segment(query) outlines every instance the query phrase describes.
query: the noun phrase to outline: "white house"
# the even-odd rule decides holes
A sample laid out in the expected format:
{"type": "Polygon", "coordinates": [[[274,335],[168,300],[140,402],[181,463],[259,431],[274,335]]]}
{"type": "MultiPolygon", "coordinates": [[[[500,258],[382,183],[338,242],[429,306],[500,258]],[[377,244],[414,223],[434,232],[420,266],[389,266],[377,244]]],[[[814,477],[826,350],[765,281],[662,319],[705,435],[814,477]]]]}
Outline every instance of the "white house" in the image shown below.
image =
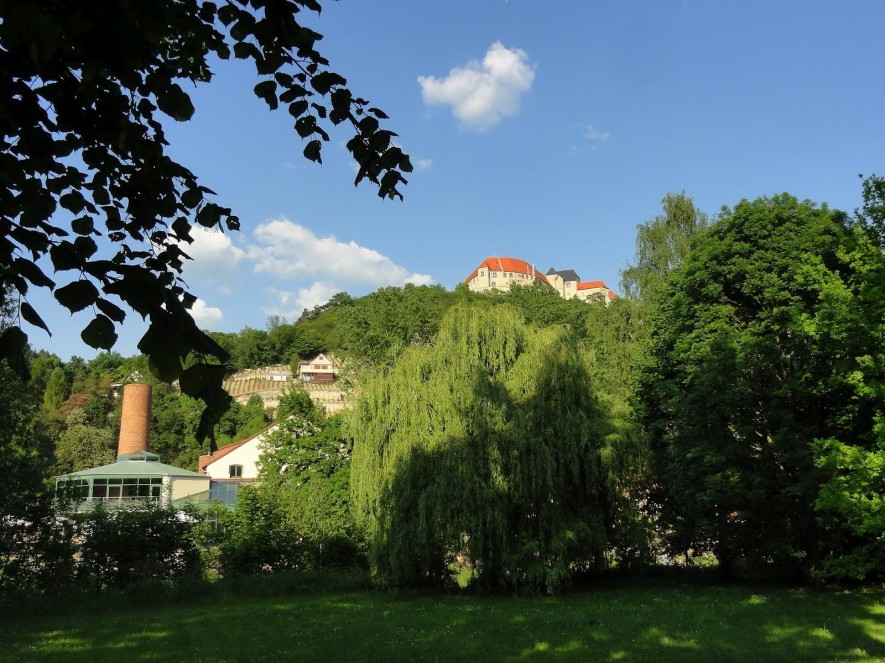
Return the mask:
{"type": "Polygon", "coordinates": [[[298,376],[304,382],[327,383],[334,382],[335,376],[335,365],[325,354],[321,353],[310,362],[302,362],[299,367],[298,376]]]}
{"type": "Polygon", "coordinates": [[[256,434],[243,440],[237,441],[220,448],[211,454],[199,456],[199,473],[211,479],[210,498],[229,506],[234,505],[239,489],[242,485],[254,482],[258,479],[258,463],[261,452],[260,446],[265,438],[278,429],[278,424],[274,424],[256,434]]]}

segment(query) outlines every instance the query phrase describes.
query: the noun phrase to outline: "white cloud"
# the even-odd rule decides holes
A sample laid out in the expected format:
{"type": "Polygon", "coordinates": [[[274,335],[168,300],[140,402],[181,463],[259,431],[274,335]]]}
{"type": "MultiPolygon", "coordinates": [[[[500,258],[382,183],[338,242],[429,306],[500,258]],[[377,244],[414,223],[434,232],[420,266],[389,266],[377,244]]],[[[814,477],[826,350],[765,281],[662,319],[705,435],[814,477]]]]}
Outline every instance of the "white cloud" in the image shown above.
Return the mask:
{"type": "Polygon", "coordinates": [[[281,279],[308,278],[328,284],[336,289],[332,294],[354,285],[382,286],[432,282],[432,276],[412,273],[376,251],[359,245],[354,242],[340,242],[333,236],[319,237],[309,229],[285,218],[280,218],[260,224],[253,233],[257,244],[248,248],[247,257],[255,262],[255,271],[269,273],[281,279]]]}
{"type": "Polygon", "coordinates": [[[530,89],[535,75],[534,67],[529,64],[526,52],[520,49],[509,49],[496,41],[489,49],[481,62],[471,61],[464,67],[453,68],[444,79],[431,76],[419,76],[418,81],[422,89],[422,98],[427,105],[439,104],[451,106],[454,116],[460,120],[465,127],[482,131],[498,123],[502,118],[516,115],[519,110],[521,96],[530,89]]]}
{"type": "Polygon", "coordinates": [[[204,300],[197,298],[190,311],[191,315],[198,326],[202,329],[211,329],[218,325],[223,320],[223,312],[218,308],[208,306],[204,300]]]}
{"type": "Polygon", "coordinates": [[[305,309],[311,310],[316,306],[324,304],[330,300],[334,295],[342,290],[334,284],[327,282],[317,281],[305,288],[298,288],[297,292],[269,289],[277,298],[279,306],[265,308],[264,312],[270,315],[279,315],[291,320],[297,320],[305,309]]]}
{"type": "Polygon", "coordinates": [[[432,159],[426,158],[420,158],[416,160],[415,165],[416,170],[421,171],[430,169],[432,166],[432,159]]]}
{"type": "Polygon", "coordinates": [[[191,244],[181,243],[180,248],[194,260],[184,262],[184,275],[187,280],[207,284],[222,284],[236,272],[239,263],[246,255],[244,251],[233,244],[229,235],[195,226],[190,232],[194,240],[191,244]]]}
{"type": "Polygon", "coordinates": [[[415,274],[411,274],[405,281],[406,284],[412,284],[417,286],[424,285],[430,285],[434,282],[433,278],[429,275],[415,274]]]}
{"type": "Polygon", "coordinates": [[[592,125],[586,125],[584,132],[584,138],[590,141],[601,143],[607,141],[610,136],[609,132],[597,130],[592,125]]]}

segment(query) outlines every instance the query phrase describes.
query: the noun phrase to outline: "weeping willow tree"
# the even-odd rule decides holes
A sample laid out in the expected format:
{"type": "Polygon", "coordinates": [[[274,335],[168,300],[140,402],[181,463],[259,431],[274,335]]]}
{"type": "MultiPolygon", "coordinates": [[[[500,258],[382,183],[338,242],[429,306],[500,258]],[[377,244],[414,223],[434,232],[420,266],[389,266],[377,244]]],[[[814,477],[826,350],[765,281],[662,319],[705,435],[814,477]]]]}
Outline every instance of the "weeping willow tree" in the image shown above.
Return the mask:
{"type": "Polygon", "coordinates": [[[516,310],[503,305],[489,310],[457,306],[446,315],[434,345],[408,349],[391,368],[366,385],[347,424],[354,441],[351,483],[353,505],[370,541],[372,573],[384,585],[445,584],[450,578],[449,565],[456,559],[473,566],[475,581],[483,585],[530,591],[553,591],[576,574],[604,564],[612,491],[610,467],[617,464],[616,450],[607,444],[608,424],[595,399],[584,359],[572,334],[565,326],[539,330],[526,326],[516,310]]]}

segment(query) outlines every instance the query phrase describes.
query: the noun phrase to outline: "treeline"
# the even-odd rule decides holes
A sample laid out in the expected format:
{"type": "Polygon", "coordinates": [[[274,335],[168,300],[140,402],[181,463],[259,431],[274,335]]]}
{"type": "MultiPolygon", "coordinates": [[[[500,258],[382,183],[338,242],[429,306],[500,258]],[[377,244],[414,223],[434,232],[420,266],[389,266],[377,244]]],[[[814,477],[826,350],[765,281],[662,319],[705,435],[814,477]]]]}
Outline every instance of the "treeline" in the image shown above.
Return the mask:
{"type": "Polygon", "coordinates": [[[269,316],[264,330],[247,327],[236,333],[210,332],[211,336],[231,355],[226,365],[229,372],[278,364],[290,364],[295,370],[300,361],[312,358],[321,352],[334,352],[358,364],[380,364],[393,358],[401,348],[411,344],[432,342],[442,315],[457,300],[456,295],[439,286],[409,286],[382,288],[367,296],[355,299],[344,293],[338,293],[325,304],[304,311],[299,319],[292,323],[278,316],[269,316]]]}
{"type": "Polygon", "coordinates": [[[412,345],[365,383],[347,427],[353,446],[351,493],[353,516],[367,540],[370,567],[378,583],[399,586],[446,583],[454,565],[469,567],[478,586],[548,592],[584,575],[612,568],[631,569],[658,562],[715,563],[723,575],[747,574],[799,579],[882,580],[885,566],[885,180],[874,177],[864,181],[864,205],[852,215],[783,195],[742,202],[710,221],[684,194],[665,197],[662,214],[639,226],[635,261],[623,270],[622,297],[607,307],[564,301],[541,287],[517,289],[505,296],[486,298],[460,293],[465,301],[447,314],[433,344],[412,345]]]}
{"type": "MultiPolygon", "coordinates": [[[[153,385],[151,444],[164,462],[195,471],[198,456],[207,451],[206,442],[200,443],[196,435],[202,409],[199,402],[180,393],[176,387],[154,378],[145,355],[125,357],[115,352],[105,352],[88,361],[76,356],[67,361],[44,351],[35,351],[27,356],[31,377],[24,386],[4,365],[0,380],[9,391],[6,431],[19,427],[20,432],[7,433],[8,445],[27,447],[34,452],[40,476],[46,478],[114,461],[119,426],[120,384],[139,380],[153,385]]],[[[457,297],[439,286],[407,286],[403,288],[384,288],[366,297],[355,299],[341,292],[324,305],[305,312],[294,324],[274,316],[268,319],[264,330],[245,328],[237,333],[212,332],[213,337],[230,353],[227,372],[290,362],[296,370],[299,361],[330,351],[347,358],[354,367],[379,364],[390,361],[401,348],[411,343],[432,341],[442,315],[457,297]]],[[[244,405],[234,401],[215,428],[216,446],[249,436],[267,426],[272,418],[257,395],[244,405]]]]}
{"type": "MultiPolygon", "coordinates": [[[[329,420],[315,409],[304,392],[292,391],[282,401],[283,424],[262,450],[262,484],[243,491],[237,510],[215,514],[213,536],[196,527],[182,534],[193,546],[200,531],[204,567],[226,575],[282,569],[368,568],[380,586],[447,585],[459,573],[481,588],[552,592],[582,577],[615,570],[629,573],[654,564],[716,565],[722,573],[859,581],[882,580],[885,560],[885,181],[874,176],[864,181],[862,207],[851,215],[784,195],[741,202],[710,220],[684,193],[666,196],[661,214],[638,226],[636,258],[622,270],[621,296],[608,305],[563,299],[542,284],[489,295],[431,287],[385,288],[358,300],[343,295],[292,324],[274,319],[261,334],[248,330],[226,339],[235,361],[277,362],[322,350],[345,356],[359,387],[353,411],[329,420]]],[[[100,401],[108,379],[147,366],[108,355],[77,371],[35,354],[32,384],[16,391],[9,375],[0,384],[12,399],[38,399],[45,412],[68,412],[63,432],[113,421],[115,401],[100,401]],[[76,385],[83,397],[70,407],[76,385]]],[[[184,466],[196,458],[195,421],[186,400],[160,387],[153,438],[184,466]]],[[[1,456],[10,470],[25,468],[41,453],[39,426],[13,406],[0,426],[30,425],[29,434],[1,438],[16,452],[1,456]]],[[[259,401],[231,409],[225,435],[260,428],[269,421],[259,401]]],[[[20,473],[2,489],[28,495],[20,473]]]]}

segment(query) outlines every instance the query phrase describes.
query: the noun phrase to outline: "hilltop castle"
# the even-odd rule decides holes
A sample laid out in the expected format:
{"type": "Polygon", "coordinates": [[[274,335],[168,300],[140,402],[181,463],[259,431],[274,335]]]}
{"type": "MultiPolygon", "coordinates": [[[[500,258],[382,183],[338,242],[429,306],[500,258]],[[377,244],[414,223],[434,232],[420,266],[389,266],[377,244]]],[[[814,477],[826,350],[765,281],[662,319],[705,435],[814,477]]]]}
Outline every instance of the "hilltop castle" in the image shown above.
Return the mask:
{"type": "Polygon", "coordinates": [[[492,290],[507,291],[512,284],[527,286],[538,280],[550,286],[564,299],[576,298],[585,301],[601,301],[608,303],[617,296],[601,280],[582,282],[574,270],[556,270],[551,267],[545,275],[524,260],[507,257],[488,257],[464,281],[472,292],[488,292],[492,290]]]}

